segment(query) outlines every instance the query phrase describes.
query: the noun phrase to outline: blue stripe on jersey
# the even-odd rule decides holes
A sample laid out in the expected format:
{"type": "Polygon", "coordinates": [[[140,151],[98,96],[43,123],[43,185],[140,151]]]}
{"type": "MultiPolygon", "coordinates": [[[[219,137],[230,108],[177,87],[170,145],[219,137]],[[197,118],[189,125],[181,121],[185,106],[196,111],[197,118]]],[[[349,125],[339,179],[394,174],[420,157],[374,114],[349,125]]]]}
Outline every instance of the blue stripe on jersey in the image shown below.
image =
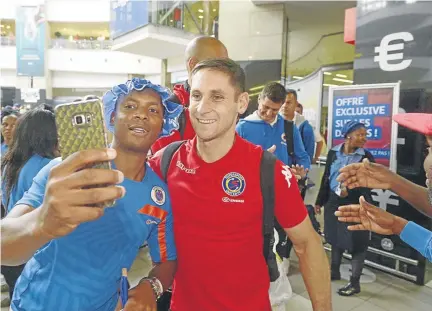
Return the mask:
{"type": "MultiPolygon", "coordinates": [[[[130,269],[140,247],[144,242],[148,241],[152,261],[161,262],[158,228],[166,226],[166,260],[174,260],[176,256],[172,228],[171,204],[166,186],[150,168],[146,165],[146,173],[142,183],[126,179],[122,184],[126,190],[125,197],[117,201],[114,207],[105,209],[105,215],[95,221],[81,224],[75,231],[64,237],[52,241],[36,252],[27,264],[22,275],[17,282],[11,306],[12,310],[77,311],[111,311],[115,309],[122,268],[130,269]],[[166,211],[166,217],[163,221],[153,216],[141,213],[142,207],[151,205],[166,211]],[[158,192],[159,197],[154,195],[154,188],[163,190],[158,192]]],[[[29,191],[17,204],[27,204],[37,208],[42,204],[45,187],[51,167],[57,164],[60,160],[54,160],[42,170],[29,191]]]]}

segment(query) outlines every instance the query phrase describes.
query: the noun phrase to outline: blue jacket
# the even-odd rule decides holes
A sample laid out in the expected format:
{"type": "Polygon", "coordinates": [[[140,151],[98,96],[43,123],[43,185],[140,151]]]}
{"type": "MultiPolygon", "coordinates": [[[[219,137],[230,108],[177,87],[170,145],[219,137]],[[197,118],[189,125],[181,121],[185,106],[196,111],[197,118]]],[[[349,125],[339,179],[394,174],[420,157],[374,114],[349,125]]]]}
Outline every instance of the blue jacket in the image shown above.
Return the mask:
{"type": "MultiPolygon", "coordinates": [[[[279,114],[273,125],[261,120],[256,112],[243,119],[239,120],[236,129],[239,135],[253,144],[261,146],[265,151],[274,145],[275,145],[276,149],[274,153],[276,157],[284,163],[291,166],[293,162],[293,160],[288,154],[284,130],[284,120],[279,114]]],[[[293,129],[294,151],[294,155],[296,163],[310,169],[311,161],[305,150],[299,131],[295,125],[293,129]]]]}
{"type": "Polygon", "coordinates": [[[315,149],[315,137],[313,128],[311,124],[306,120],[298,126],[299,131],[301,136],[304,147],[306,151],[309,156],[311,161],[314,157],[315,149]]]}

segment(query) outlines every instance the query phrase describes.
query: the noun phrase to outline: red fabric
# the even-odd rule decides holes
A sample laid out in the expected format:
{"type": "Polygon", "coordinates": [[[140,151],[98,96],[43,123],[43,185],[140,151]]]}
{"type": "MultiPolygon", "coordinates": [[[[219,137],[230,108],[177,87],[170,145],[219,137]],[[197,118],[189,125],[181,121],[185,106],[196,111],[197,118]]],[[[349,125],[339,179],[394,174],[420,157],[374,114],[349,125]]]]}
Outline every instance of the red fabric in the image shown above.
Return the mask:
{"type": "Polygon", "coordinates": [[[345,9],[344,33],[344,42],[350,44],[355,45],[356,33],[356,8],[345,9]]]}
{"type": "Polygon", "coordinates": [[[174,86],[173,93],[176,95],[183,106],[188,107],[189,105],[189,101],[190,93],[185,89],[184,84],[178,84],[174,86]]]}
{"type": "MultiPolygon", "coordinates": [[[[271,311],[269,296],[269,276],[263,253],[262,218],[262,198],[260,188],[260,164],[262,149],[237,136],[235,144],[225,157],[213,163],[205,163],[196,153],[196,138],[182,145],[173,158],[167,174],[168,186],[171,198],[174,221],[174,232],[178,258],[178,267],[175,279],[171,310],[176,311],[204,310],[209,311],[271,311]],[[230,173],[240,173],[242,178],[235,180],[225,177],[230,173]],[[231,191],[241,190],[234,196],[226,192],[223,185],[228,186],[231,191]]],[[[275,214],[280,224],[286,228],[296,226],[308,216],[294,177],[289,175],[289,169],[278,160],[275,170],[275,214]]],[[[160,176],[161,151],[152,158],[149,162],[154,171],[160,176]]]]}
{"type": "Polygon", "coordinates": [[[432,114],[424,113],[403,113],[401,114],[397,114],[393,116],[393,120],[400,125],[407,128],[425,135],[428,136],[432,136],[432,114]]]}
{"type": "Polygon", "coordinates": [[[173,14],[174,12],[173,16],[174,14],[174,20],[176,21],[180,21],[181,19],[181,10],[179,8],[175,8],[173,14]]]}
{"type": "Polygon", "coordinates": [[[161,137],[152,145],[151,150],[152,154],[154,154],[158,151],[167,146],[173,142],[183,140],[193,139],[195,136],[195,132],[190,121],[190,119],[189,110],[186,109],[184,113],[185,115],[186,120],[185,124],[184,137],[182,138],[179,131],[177,130],[174,131],[168,136],[161,137]]]}

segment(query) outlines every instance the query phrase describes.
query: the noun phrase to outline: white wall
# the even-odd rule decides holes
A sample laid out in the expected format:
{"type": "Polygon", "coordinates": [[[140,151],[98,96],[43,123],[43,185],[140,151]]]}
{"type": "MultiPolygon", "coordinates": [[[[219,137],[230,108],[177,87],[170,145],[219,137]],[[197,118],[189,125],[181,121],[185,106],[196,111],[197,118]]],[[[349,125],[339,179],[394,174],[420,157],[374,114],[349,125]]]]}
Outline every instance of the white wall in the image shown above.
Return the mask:
{"type": "Polygon", "coordinates": [[[0,85],[3,87],[16,87],[17,79],[16,74],[16,70],[12,69],[3,69],[3,67],[0,71],[0,85]]]}
{"type": "MultiPolygon", "coordinates": [[[[110,22],[110,0],[45,0],[46,15],[48,21],[53,22],[57,21],[62,22],[110,22]]],[[[0,0],[0,19],[15,19],[16,13],[16,5],[27,5],[36,4],[39,2],[45,2],[42,0],[0,0]]]]}
{"type": "Polygon", "coordinates": [[[110,0],[46,0],[46,14],[48,21],[53,22],[53,21],[70,22],[110,22],[110,0]]]}
{"type": "Polygon", "coordinates": [[[155,84],[161,84],[161,75],[159,74],[155,74],[157,75],[145,75],[145,79],[146,79],[155,84]]]}
{"type": "Polygon", "coordinates": [[[54,71],[56,72],[52,72],[52,80],[51,82],[52,88],[109,88],[116,84],[123,83],[128,80],[128,74],[103,74],[103,75],[95,73],[85,73],[58,71],[54,71]]]}
{"type": "Polygon", "coordinates": [[[48,52],[48,62],[49,70],[54,71],[67,71],[80,72],[103,73],[118,74],[116,73],[137,74],[159,74],[161,69],[161,62],[160,60],[123,52],[94,50],[80,50],[50,49],[48,52]]]}
{"type": "Polygon", "coordinates": [[[262,60],[281,59],[282,55],[282,42],[284,11],[283,4],[259,6],[255,6],[250,0],[246,1],[219,1],[219,38],[227,47],[230,58],[238,61],[242,60],[257,59],[262,60]]]}
{"type": "Polygon", "coordinates": [[[0,46],[0,56],[1,54],[0,61],[0,68],[3,69],[12,69],[16,70],[16,48],[13,46],[0,46]]]}

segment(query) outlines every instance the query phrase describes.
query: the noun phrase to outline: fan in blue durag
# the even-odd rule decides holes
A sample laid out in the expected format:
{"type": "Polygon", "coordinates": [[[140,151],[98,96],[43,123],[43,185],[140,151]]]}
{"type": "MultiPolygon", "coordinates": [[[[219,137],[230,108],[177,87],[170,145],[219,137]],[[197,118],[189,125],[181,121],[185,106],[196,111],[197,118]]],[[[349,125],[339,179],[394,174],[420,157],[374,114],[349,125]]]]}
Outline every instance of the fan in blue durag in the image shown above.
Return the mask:
{"type": "Polygon", "coordinates": [[[156,84],[154,84],[147,80],[139,78],[133,78],[125,83],[114,86],[111,90],[105,93],[102,100],[104,105],[104,116],[106,125],[108,130],[113,133],[114,131],[114,124],[111,123],[112,114],[116,111],[117,105],[120,102],[133,91],[142,91],[147,88],[149,88],[155,91],[160,95],[164,109],[164,124],[160,136],[169,136],[173,130],[179,130],[179,124],[178,120],[180,115],[183,111],[184,107],[169,100],[168,99],[171,94],[168,89],[156,84]]]}

